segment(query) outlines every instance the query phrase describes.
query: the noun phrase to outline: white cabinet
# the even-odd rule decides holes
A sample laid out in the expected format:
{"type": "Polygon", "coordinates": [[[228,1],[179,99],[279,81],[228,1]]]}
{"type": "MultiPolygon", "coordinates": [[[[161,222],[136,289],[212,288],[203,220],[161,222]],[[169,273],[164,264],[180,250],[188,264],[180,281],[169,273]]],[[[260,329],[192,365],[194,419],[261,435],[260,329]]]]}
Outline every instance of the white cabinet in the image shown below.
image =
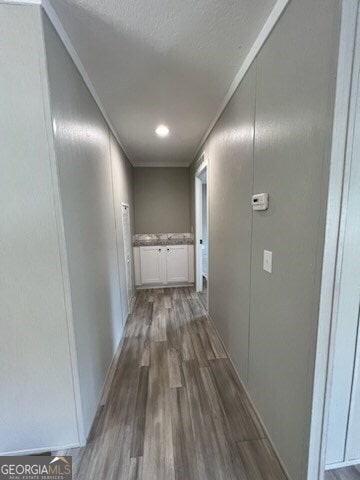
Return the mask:
{"type": "Polygon", "coordinates": [[[177,283],[188,282],[189,277],[188,252],[188,245],[175,245],[171,246],[166,246],[166,283],[177,283]]]}
{"type": "Polygon", "coordinates": [[[134,248],[135,276],[135,282],[137,286],[145,286],[182,285],[194,282],[194,258],[193,245],[169,245],[167,246],[143,246],[134,248]]]}
{"type": "Polygon", "coordinates": [[[157,246],[148,246],[144,247],[140,247],[140,266],[141,284],[145,285],[161,283],[163,275],[162,272],[162,248],[157,246]]]}

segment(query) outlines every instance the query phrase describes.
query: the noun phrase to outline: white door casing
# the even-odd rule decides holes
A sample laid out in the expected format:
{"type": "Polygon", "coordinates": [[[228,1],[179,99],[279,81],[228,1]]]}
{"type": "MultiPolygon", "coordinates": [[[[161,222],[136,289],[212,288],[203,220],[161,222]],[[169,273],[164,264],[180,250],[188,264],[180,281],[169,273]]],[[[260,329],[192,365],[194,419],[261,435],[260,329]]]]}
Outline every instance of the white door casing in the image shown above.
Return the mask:
{"type": "MultiPolygon", "coordinates": [[[[204,152],[199,159],[200,165],[195,174],[195,236],[196,274],[196,291],[200,293],[203,289],[202,269],[203,271],[203,250],[201,242],[203,238],[202,226],[203,204],[202,206],[203,198],[203,193],[202,189],[203,183],[200,177],[208,167],[208,163],[204,152]]],[[[209,205],[207,204],[207,228],[208,250],[209,252],[209,205]]],[[[209,192],[207,189],[207,202],[208,204],[209,192]]]]}
{"type": "Polygon", "coordinates": [[[132,267],[132,246],[131,233],[130,218],[129,205],[125,203],[122,203],[122,218],[123,234],[124,252],[125,266],[126,278],[126,282],[127,314],[131,314],[131,308],[133,293],[132,267]]]}
{"type": "Polygon", "coordinates": [[[203,255],[203,251],[201,243],[202,237],[202,183],[200,177],[195,177],[195,193],[196,215],[196,233],[195,237],[196,249],[196,291],[201,292],[203,288],[202,281],[202,271],[203,255]]]}

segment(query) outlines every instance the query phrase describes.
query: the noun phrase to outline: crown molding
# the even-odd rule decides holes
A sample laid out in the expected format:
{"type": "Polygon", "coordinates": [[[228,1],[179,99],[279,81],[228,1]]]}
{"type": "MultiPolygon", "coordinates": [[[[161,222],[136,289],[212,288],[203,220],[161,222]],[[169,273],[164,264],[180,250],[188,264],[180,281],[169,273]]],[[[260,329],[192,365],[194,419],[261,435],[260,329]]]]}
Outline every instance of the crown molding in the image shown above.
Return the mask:
{"type": "Polygon", "coordinates": [[[89,90],[94,100],[102,114],[112,133],[131,164],[134,165],[127,153],[119,137],[117,132],[107,114],[105,109],[89,76],[79,56],[70,39],[57,14],[50,1],[48,0],[39,0],[39,2],[43,8],[58,34],[78,70],[89,90]]]}
{"type": "Polygon", "coordinates": [[[186,162],[133,162],[132,164],[134,168],[141,167],[167,167],[165,168],[171,167],[175,167],[188,168],[190,163],[186,162]]]}
{"type": "Polygon", "coordinates": [[[196,151],[191,163],[196,159],[209,135],[237,89],[248,70],[258,54],[273,29],[282,15],[285,9],[291,0],[278,0],[257,37],[240,68],[221,103],[213,119],[209,125],[196,151]]]}
{"type": "Polygon", "coordinates": [[[114,136],[130,162],[135,167],[189,167],[197,157],[209,135],[238,87],[253,62],[273,29],[291,0],[278,0],[266,21],[234,79],[220,105],[214,117],[210,123],[197,149],[193,158],[188,162],[181,162],[175,163],[167,162],[163,163],[153,162],[135,162],[130,159],[120,139],[116,130],[113,126],[90,78],[56,12],[51,4],[50,0],[0,0],[0,3],[24,5],[41,5],[48,16],[58,34],[92,95],[105,120],[114,136]]]}

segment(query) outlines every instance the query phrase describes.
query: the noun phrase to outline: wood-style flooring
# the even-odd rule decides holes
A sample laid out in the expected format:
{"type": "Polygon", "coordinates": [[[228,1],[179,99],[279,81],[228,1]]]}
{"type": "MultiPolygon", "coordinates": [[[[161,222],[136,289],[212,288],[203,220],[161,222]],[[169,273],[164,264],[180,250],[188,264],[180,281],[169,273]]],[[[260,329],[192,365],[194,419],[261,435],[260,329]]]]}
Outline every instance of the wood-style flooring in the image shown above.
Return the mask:
{"type": "Polygon", "coordinates": [[[353,467],[349,467],[333,470],[327,471],[325,475],[325,480],[360,480],[360,466],[351,466],[353,467]]]}
{"type": "Polygon", "coordinates": [[[108,384],[109,388],[105,390],[86,448],[73,452],[77,480],[282,480],[286,478],[247,396],[238,379],[219,338],[197,294],[190,288],[143,290],[138,293],[133,313],[127,322],[121,347],[113,363],[108,384]]]}

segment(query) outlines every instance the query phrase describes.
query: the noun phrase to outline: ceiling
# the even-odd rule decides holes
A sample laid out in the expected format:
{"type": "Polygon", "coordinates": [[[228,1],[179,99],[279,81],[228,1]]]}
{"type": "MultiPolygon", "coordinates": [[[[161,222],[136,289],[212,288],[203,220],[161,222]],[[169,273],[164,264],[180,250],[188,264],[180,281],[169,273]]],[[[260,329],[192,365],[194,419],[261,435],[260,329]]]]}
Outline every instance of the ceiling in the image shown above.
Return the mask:
{"type": "Polygon", "coordinates": [[[52,5],[70,39],[129,158],[134,166],[170,166],[189,165],[243,61],[275,4],[274,0],[63,0],[51,0],[52,5]],[[164,139],[158,138],[154,131],[158,124],[166,124],[170,129],[170,135],[164,139]]]}

